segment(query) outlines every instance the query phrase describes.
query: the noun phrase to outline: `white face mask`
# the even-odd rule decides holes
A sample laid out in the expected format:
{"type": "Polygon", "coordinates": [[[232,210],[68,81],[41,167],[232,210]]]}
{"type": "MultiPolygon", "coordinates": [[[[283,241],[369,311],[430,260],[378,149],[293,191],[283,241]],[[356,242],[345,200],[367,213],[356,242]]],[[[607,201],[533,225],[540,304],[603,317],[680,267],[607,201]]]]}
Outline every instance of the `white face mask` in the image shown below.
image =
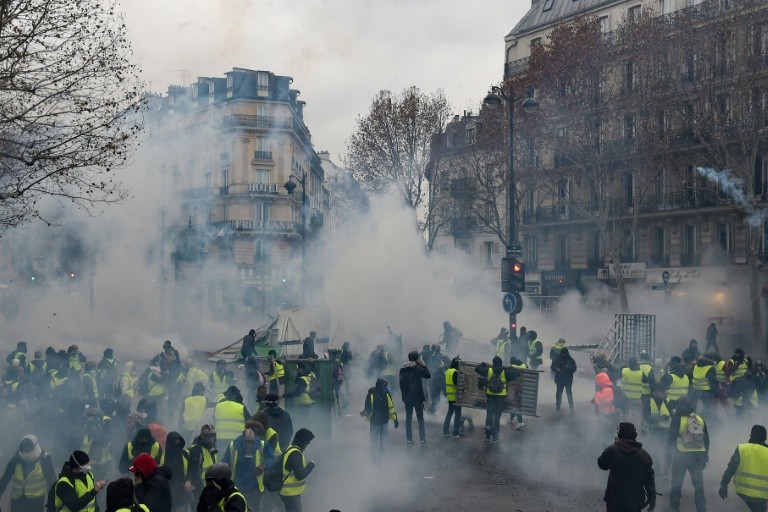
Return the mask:
{"type": "Polygon", "coordinates": [[[83,473],[87,473],[91,472],[92,467],[89,463],[88,465],[82,466],[80,466],[80,471],[83,473]]]}

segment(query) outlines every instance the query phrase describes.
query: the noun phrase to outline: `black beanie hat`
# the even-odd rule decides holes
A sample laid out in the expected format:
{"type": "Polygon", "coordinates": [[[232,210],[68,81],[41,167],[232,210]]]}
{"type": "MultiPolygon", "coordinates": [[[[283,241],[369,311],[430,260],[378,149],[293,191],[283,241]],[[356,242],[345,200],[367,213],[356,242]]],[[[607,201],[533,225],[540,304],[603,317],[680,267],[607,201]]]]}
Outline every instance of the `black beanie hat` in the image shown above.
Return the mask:
{"type": "Polygon", "coordinates": [[[294,438],[294,444],[306,446],[315,436],[310,430],[305,428],[301,428],[295,433],[294,438]]]}
{"type": "Polygon", "coordinates": [[[84,452],[80,450],[75,450],[71,455],[69,459],[69,464],[71,468],[76,468],[86,466],[90,461],[89,456],[84,452]]]}
{"type": "Polygon", "coordinates": [[[617,437],[625,439],[631,439],[633,440],[637,438],[637,433],[636,428],[634,424],[629,422],[623,422],[619,424],[617,432],[617,437]]]}

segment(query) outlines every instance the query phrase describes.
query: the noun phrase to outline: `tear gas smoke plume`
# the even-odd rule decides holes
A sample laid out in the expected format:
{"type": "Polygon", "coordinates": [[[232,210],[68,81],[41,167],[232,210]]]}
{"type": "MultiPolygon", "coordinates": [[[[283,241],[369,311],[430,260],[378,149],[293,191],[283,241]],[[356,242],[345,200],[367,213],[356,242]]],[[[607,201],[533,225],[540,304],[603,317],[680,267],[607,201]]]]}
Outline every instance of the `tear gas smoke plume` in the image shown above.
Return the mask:
{"type": "Polygon", "coordinates": [[[745,220],[750,227],[759,227],[768,214],[768,210],[758,208],[754,201],[748,198],[745,188],[744,180],[735,176],[728,170],[717,170],[712,168],[702,167],[697,167],[698,172],[709,180],[717,184],[721,192],[727,195],[736,207],[744,211],[747,216],[745,220]]]}

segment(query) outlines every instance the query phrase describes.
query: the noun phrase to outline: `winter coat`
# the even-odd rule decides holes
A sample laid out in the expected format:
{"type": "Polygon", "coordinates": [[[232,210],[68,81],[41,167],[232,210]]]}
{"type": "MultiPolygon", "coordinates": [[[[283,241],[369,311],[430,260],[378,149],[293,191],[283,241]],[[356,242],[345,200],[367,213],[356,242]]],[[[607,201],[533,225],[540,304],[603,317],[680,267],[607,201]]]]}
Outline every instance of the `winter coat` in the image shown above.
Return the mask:
{"type": "Polygon", "coordinates": [[[552,371],[554,375],[555,382],[560,384],[569,385],[573,383],[573,376],[577,368],[575,360],[567,353],[565,354],[561,354],[552,362],[552,371]]]}
{"type": "MultiPolygon", "coordinates": [[[[365,401],[363,411],[370,421],[372,425],[381,425],[389,423],[390,418],[390,409],[391,397],[387,388],[387,383],[382,379],[378,379],[375,387],[369,389],[365,401]]],[[[396,413],[395,417],[390,419],[396,419],[396,413]]]]}
{"type": "Polygon", "coordinates": [[[616,408],[614,404],[614,400],[613,385],[610,378],[607,373],[601,372],[596,375],[595,380],[597,390],[592,400],[598,409],[598,412],[604,414],[609,414],[615,412],[616,408]]]}
{"type": "Polygon", "coordinates": [[[151,512],[171,512],[172,508],[172,498],[169,480],[170,481],[172,474],[167,465],[163,465],[158,467],[154,473],[141,483],[137,484],[135,488],[135,495],[138,503],[146,505],[151,512]]]}
{"type": "Polygon", "coordinates": [[[282,408],[277,406],[273,407],[266,407],[263,411],[268,417],[269,424],[268,426],[274,429],[277,433],[279,440],[280,447],[284,450],[290,445],[294,433],[292,421],[290,414],[282,408]]]}
{"type": "Polygon", "coordinates": [[[168,435],[166,441],[166,449],[164,459],[165,463],[174,477],[170,480],[173,508],[176,508],[189,499],[189,494],[185,489],[185,482],[187,478],[184,461],[187,460],[187,472],[189,472],[189,456],[188,451],[184,450],[185,442],[184,438],[177,432],[171,431],[168,435]]]}
{"type": "Polygon", "coordinates": [[[425,366],[415,362],[409,361],[402,366],[399,372],[399,383],[403,402],[408,404],[415,405],[425,402],[425,397],[421,379],[431,379],[431,372],[425,366]]]}
{"type": "Polygon", "coordinates": [[[608,481],[604,496],[604,501],[618,508],[629,510],[638,510],[645,507],[648,497],[655,501],[655,483],[652,457],[642,448],[642,443],[630,439],[617,438],[613,445],[608,446],[599,457],[597,461],[600,469],[609,471],[608,481]]]}

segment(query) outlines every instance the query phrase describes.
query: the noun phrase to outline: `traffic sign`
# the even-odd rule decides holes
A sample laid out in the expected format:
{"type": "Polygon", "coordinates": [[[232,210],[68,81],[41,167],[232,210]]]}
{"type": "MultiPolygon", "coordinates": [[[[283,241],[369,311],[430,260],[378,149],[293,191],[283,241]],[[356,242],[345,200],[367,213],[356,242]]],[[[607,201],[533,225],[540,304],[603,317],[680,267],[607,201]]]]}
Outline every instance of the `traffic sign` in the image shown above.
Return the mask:
{"type": "Polygon", "coordinates": [[[521,312],[523,304],[522,299],[519,293],[507,293],[503,296],[502,305],[505,312],[513,314],[517,314],[521,312]]]}
{"type": "Polygon", "coordinates": [[[512,244],[509,248],[509,256],[514,257],[518,258],[522,257],[522,245],[518,244],[512,244]]]}
{"type": "Polygon", "coordinates": [[[661,276],[663,283],[666,285],[669,281],[671,276],[670,272],[668,270],[664,270],[661,276]]]}

